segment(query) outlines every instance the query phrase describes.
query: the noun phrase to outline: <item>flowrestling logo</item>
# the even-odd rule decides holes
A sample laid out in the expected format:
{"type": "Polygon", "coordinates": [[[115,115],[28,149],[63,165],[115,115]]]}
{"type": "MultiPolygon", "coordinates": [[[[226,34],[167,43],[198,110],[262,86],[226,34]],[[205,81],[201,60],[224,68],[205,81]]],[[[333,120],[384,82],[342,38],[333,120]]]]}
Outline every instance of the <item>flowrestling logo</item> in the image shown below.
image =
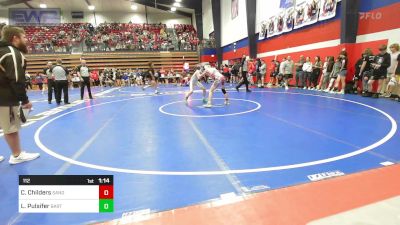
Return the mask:
{"type": "Polygon", "coordinates": [[[380,12],[360,12],[359,15],[359,19],[362,20],[378,20],[382,19],[383,14],[380,12]]]}
{"type": "Polygon", "coordinates": [[[322,180],[329,178],[341,176],[345,175],[346,174],[341,171],[337,170],[336,171],[324,172],[322,173],[309,175],[307,176],[309,180],[313,181],[317,181],[322,180]]]}
{"type": "Polygon", "coordinates": [[[56,8],[52,9],[22,9],[13,8],[9,9],[9,20],[11,25],[46,25],[59,24],[61,21],[61,16],[60,9],[56,8]]]}

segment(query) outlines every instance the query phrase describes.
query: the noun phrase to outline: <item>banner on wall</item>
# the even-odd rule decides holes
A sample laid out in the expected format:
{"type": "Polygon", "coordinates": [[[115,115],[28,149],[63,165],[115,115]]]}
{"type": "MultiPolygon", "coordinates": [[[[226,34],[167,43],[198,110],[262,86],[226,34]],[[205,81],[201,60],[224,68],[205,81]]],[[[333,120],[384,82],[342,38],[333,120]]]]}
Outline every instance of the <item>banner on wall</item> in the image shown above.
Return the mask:
{"type": "Polygon", "coordinates": [[[296,3],[295,11],[294,24],[294,29],[297,29],[317,22],[318,20],[319,11],[320,5],[320,0],[298,0],[296,3]]]}
{"type": "Polygon", "coordinates": [[[238,16],[239,10],[239,0],[231,0],[231,18],[232,20],[236,18],[238,16]]]}
{"type": "Polygon", "coordinates": [[[264,40],[262,39],[266,38],[267,30],[267,21],[262,21],[261,24],[259,36],[259,40],[264,40]]]}
{"type": "Polygon", "coordinates": [[[320,7],[320,0],[307,0],[307,3],[305,8],[305,12],[306,12],[304,25],[308,25],[316,23],[318,20],[319,11],[320,7]]]}
{"type": "Polygon", "coordinates": [[[321,0],[320,4],[320,8],[319,21],[320,21],[326,20],[332,18],[336,16],[336,12],[337,2],[336,0],[321,0]]]}
{"type": "Polygon", "coordinates": [[[277,35],[276,32],[277,31],[276,26],[276,16],[273,16],[269,18],[267,22],[267,37],[269,38],[274,36],[277,35]]]}
{"type": "Polygon", "coordinates": [[[305,18],[305,14],[306,0],[298,0],[296,3],[295,9],[294,24],[294,29],[296,29],[300,28],[304,26],[305,18]]]}
{"type": "Polygon", "coordinates": [[[9,11],[9,17],[10,25],[26,26],[31,25],[56,25],[60,23],[61,23],[61,10],[58,8],[35,9],[16,8],[10,8],[9,11]]]}
{"type": "Polygon", "coordinates": [[[284,29],[285,24],[284,20],[285,18],[285,10],[282,10],[278,15],[276,18],[276,35],[282,34],[284,29]]]}
{"type": "Polygon", "coordinates": [[[280,4],[280,9],[279,13],[262,22],[260,26],[259,40],[263,40],[264,38],[268,38],[284,33],[309,25],[313,24],[319,21],[326,20],[332,18],[336,16],[336,12],[337,4],[340,0],[277,0],[280,4]]]}
{"type": "Polygon", "coordinates": [[[289,32],[293,29],[294,19],[294,15],[295,11],[294,7],[291,7],[285,10],[284,23],[283,32],[289,32]]]}
{"type": "MultiPolygon", "coordinates": [[[[293,28],[293,23],[295,0],[280,0],[280,7],[283,11],[280,14],[282,20],[280,21],[282,24],[282,30],[279,32],[281,33],[288,32],[292,30],[293,28]]],[[[279,31],[279,26],[278,29],[279,31]]]]}
{"type": "Polygon", "coordinates": [[[299,0],[297,1],[296,2],[295,12],[294,25],[294,29],[297,29],[302,27],[308,25],[315,23],[318,21],[319,10],[320,6],[320,0],[299,0]]]}

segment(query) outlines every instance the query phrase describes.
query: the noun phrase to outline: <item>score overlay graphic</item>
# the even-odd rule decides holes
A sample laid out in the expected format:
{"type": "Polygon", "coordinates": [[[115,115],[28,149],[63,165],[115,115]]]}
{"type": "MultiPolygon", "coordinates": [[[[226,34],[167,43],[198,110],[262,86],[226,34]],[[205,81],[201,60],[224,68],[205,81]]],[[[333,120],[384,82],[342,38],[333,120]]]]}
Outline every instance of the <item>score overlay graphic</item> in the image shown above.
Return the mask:
{"type": "Polygon", "coordinates": [[[113,175],[19,175],[19,212],[22,213],[105,213],[114,212],[113,175]]]}

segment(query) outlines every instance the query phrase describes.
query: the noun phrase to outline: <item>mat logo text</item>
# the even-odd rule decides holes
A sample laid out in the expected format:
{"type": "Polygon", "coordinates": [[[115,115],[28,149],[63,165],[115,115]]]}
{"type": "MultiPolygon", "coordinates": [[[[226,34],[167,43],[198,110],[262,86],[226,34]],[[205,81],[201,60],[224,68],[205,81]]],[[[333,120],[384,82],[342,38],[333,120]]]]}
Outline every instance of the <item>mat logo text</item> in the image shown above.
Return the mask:
{"type": "Polygon", "coordinates": [[[346,174],[342,172],[337,170],[337,171],[324,172],[322,173],[310,175],[307,176],[309,180],[313,181],[317,181],[329,178],[345,175],[346,174]]]}

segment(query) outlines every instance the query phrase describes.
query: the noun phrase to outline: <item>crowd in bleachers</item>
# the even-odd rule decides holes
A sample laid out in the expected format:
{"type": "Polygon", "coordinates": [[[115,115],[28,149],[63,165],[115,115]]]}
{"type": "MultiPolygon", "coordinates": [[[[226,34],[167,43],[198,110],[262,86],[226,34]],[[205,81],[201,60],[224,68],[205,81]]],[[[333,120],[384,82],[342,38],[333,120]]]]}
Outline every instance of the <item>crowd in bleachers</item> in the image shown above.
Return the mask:
{"type": "Polygon", "coordinates": [[[172,37],[166,33],[166,26],[163,24],[134,24],[130,23],[126,24],[116,23],[103,23],[97,27],[92,35],[87,37],[85,41],[88,50],[98,50],[109,51],[113,49],[116,50],[134,50],[149,51],[153,50],[157,51],[164,47],[167,49],[167,44],[172,43],[172,37]]]}
{"type": "Polygon", "coordinates": [[[89,35],[91,24],[85,23],[66,23],[64,24],[60,24],[56,26],[25,26],[24,28],[29,42],[28,48],[30,52],[69,52],[73,46],[79,43],[86,37],[89,35]]]}
{"type": "Polygon", "coordinates": [[[180,24],[174,25],[172,32],[167,32],[167,28],[165,24],[145,24],[123,23],[108,23],[104,22],[96,27],[89,23],[66,23],[53,26],[30,26],[24,27],[29,41],[28,49],[33,53],[50,52],[70,52],[74,46],[84,51],[119,51],[124,50],[147,51],[160,51],[175,50],[184,51],[196,50],[199,43],[196,31],[192,25],[186,25],[180,24]]]}
{"type": "Polygon", "coordinates": [[[178,40],[178,46],[179,50],[196,50],[197,45],[199,44],[199,40],[196,35],[196,31],[192,25],[176,24],[174,27],[178,40]]]}

